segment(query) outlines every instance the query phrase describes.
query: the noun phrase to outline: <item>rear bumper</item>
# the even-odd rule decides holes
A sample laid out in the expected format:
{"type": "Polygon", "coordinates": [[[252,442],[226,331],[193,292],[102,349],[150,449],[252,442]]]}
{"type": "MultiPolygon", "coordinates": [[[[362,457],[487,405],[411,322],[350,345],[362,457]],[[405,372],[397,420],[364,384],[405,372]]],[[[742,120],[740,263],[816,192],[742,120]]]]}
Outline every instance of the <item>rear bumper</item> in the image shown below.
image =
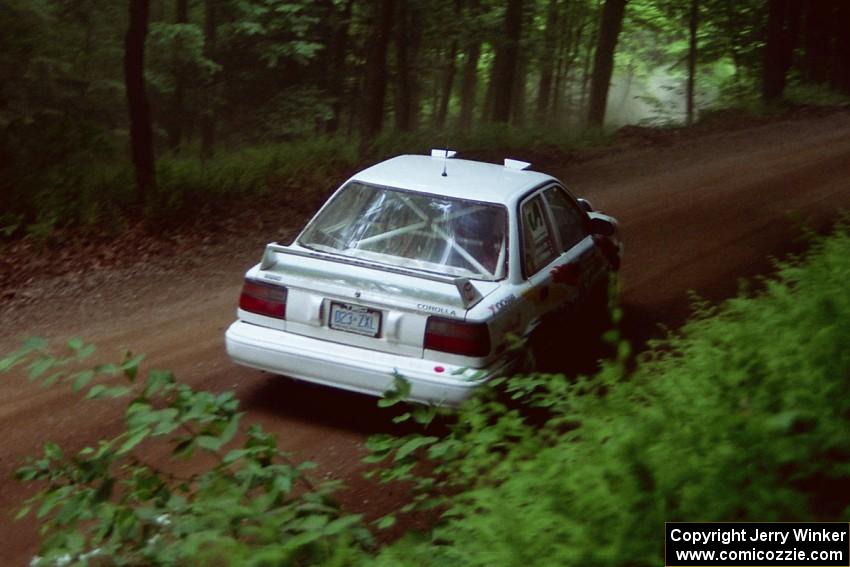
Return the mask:
{"type": "Polygon", "coordinates": [[[325,341],[237,321],[228,328],[225,337],[227,353],[234,362],[246,366],[307,381],[376,396],[380,396],[392,387],[395,374],[404,377],[411,385],[410,401],[455,406],[467,398],[475,387],[492,378],[504,375],[508,362],[503,359],[485,369],[467,369],[437,361],[390,354],[325,341]],[[445,370],[441,374],[434,370],[439,366],[445,370]]]}

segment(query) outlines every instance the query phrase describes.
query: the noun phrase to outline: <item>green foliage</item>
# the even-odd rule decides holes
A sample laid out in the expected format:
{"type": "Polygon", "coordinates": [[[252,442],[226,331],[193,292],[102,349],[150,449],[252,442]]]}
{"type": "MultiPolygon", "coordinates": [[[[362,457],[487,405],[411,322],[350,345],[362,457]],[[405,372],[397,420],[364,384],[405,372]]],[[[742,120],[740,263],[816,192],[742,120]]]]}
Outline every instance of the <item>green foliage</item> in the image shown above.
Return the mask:
{"type": "Polygon", "coordinates": [[[70,455],[53,442],[45,444],[42,455],[31,459],[16,472],[19,480],[44,486],[18,513],[18,518],[33,514],[41,526],[42,545],[33,565],[73,564],[166,565],[222,563],[243,565],[306,564],[342,565],[361,548],[370,545],[370,537],[357,516],[343,514],[331,498],[335,483],[314,484],[305,474],[313,464],[295,462],[278,448],[276,438],[256,425],[241,429],[238,403],[233,394],[198,391],[178,382],[170,372],[153,369],[143,375],[140,367],[143,357],[127,353],[121,362],[78,370],[95,349],[74,338],[63,355],[52,354],[44,340],[30,339],[17,352],[0,359],[0,373],[22,366],[30,379],[49,385],[61,382],[88,399],[120,399],[126,402],[123,431],[70,455]],[[145,459],[170,446],[171,461],[162,465],[145,459]],[[199,471],[188,476],[182,471],[199,471]]]}
{"type": "Polygon", "coordinates": [[[302,64],[307,63],[323,47],[311,38],[312,29],[318,22],[317,16],[311,13],[304,2],[289,2],[278,0],[251,0],[237,3],[238,18],[231,24],[231,33],[237,38],[248,38],[252,39],[259,56],[269,67],[276,67],[284,61],[289,60],[302,64]]]}
{"type": "Polygon", "coordinates": [[[850,105],[850,95],[841,92],[829,87],[828,85],[818,85],[795,80],[786,87],[784,99],[791,104],[820,106],[831,107],[844,105],[845,106],[850,105]]]}
{"type": "Polygon", "coordinates": [[[148,69],[146,73],[147,84],[160,93],[173,93],[178,79],[190,84],[205,84],[221,67],[204,54],[205,41],[200,26],[193,24],[175,24],[156,22],[151,27],[147,47],[148,69]]]}
{"type": "Polygon", "coordinates": [[[850,373],[850,298],[845,290],[850,271],[850,230],[842,223],[831,238],[816,242],[805,262],[783,262],[775,279],[764,281],[764,291],[750,297],[741,296],[716,307],[697,301],[693,319],[677,334],[666,337],[640,356],[637,370],[627,376],[622,361],[608,364],[599,375],[571,380],[555,375],[525,375],[507,380],[501,397],[490,391],[461,408],[448,436],[435,440],[420,433],[402,439],[377,438],[369,442],[376,460],[393,459],[379,474],[383,479],[413,482],[419,490],[413,505],[434,499],[445,508],[444,520],[426,540],[410,537],[381,551],[378,565],[658,565],[662,551],[661,528],[665,521],[841,521],[850,511],[846,484],[850,478],[850,442],[846,435],[850,403],[846,395],[850,373]]]}

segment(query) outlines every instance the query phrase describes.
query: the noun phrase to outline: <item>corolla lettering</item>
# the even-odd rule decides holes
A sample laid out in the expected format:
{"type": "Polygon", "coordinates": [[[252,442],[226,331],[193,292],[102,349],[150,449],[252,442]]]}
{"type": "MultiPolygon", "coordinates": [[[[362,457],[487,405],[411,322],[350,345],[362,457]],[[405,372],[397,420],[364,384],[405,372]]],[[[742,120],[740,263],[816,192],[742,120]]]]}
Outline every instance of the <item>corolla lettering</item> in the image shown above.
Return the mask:
{"type": "Polygon", "coordinates": [[[456,316],[456,311],[452,309],[447,308],[440,306],[424,304],[417,304],[417,309],[428,312],[437,313],[447,315],[456,316]]]}

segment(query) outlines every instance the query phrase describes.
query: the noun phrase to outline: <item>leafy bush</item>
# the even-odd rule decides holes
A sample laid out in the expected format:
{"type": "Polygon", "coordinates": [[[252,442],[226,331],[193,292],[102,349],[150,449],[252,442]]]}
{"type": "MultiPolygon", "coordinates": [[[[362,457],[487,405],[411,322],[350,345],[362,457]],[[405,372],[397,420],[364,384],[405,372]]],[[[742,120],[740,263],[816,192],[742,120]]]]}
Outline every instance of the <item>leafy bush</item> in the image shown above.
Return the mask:
{"type": "Polygon", "coordinates": [[[463,407],[450,434],[440,439],[419,434],[402,439],[374,438],[375,460],[393,455],[394,464],[380,475],[415,482],[430,498],[437,497],[446,508],[445,520],[426,540],[409,538],[384,549],[376,561],[381,565],[657,565],[663,553],[664,521],[739,521],[842,520],[850,513],[850,439],[846,434],[850,412],[850,295],[846,294],[850,270],[850,237],[846,223],[830,238],[816,243],[805,262],[787,261],[757,296],[733,298],[716,308],[697,302],[695,316],[680,332],[654,344],[628,376],[621,361],[609,363],[598,376],[571,381],[560,375],[528,375],[507,380],[504,391],[523,400],[524,405],[508,404],[492,393],[463,407]],[[418,476],[417,454],[406,451],[418,442],[435,473],[418,476]]]}
{"type": "Polygon", "coordinates": [[[81,362],[95,350],[77,339],[68,342],[69,352],[61,357],[50,353],[45,342],[34,338],[18,351],[0,360],[0,372],[25,364],[30,379],[50,384],[64,382],[87,399],[108,398],[128,400],[124,416],[124,431],[68,456],[54,442],[45,444],[41,457],[31,459],[17,471],[18,480],[38,482],[45,487],[27,502],[18,515],[34,514],[40,523],[43,540],[39,556],[31,564],[46,565],[93,562],[120,565],[170,565],[227,563],[245,565],[312,564],[345,565],[351,555],[371,541],[358,516],[343,514],[330,497],[334,483],[314,484],[305,474],[311,463],[295,463],[278,448],[275,437],[254,425],[240,432],[240,414],[234,394],[197,391],[176,381],[170,372],[153,369],[142,379],[139,366],[143,357],[127,355],[122,362],[78,370],[81,362]],[[198,461],[169,470],[145,459],[170,445],[172,458],[186,460],[196,456],[198,461]],[[201,470],[190,476],[181,476],[185,470],[201,470]]]}

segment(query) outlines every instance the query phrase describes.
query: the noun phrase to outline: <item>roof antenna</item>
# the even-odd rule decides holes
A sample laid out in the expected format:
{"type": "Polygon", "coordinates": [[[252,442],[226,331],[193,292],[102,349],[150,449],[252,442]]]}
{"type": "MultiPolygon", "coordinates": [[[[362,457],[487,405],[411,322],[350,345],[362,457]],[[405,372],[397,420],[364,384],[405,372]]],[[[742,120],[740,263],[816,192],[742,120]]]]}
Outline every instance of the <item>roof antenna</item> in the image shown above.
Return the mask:
{"type": "Polygon", "coordinates": [[[447,164],[449,149],[448,151],[448,146],[446,145],[444,156],[444,165],[442,173],[442,177],[447,177],[447,164]]]}

